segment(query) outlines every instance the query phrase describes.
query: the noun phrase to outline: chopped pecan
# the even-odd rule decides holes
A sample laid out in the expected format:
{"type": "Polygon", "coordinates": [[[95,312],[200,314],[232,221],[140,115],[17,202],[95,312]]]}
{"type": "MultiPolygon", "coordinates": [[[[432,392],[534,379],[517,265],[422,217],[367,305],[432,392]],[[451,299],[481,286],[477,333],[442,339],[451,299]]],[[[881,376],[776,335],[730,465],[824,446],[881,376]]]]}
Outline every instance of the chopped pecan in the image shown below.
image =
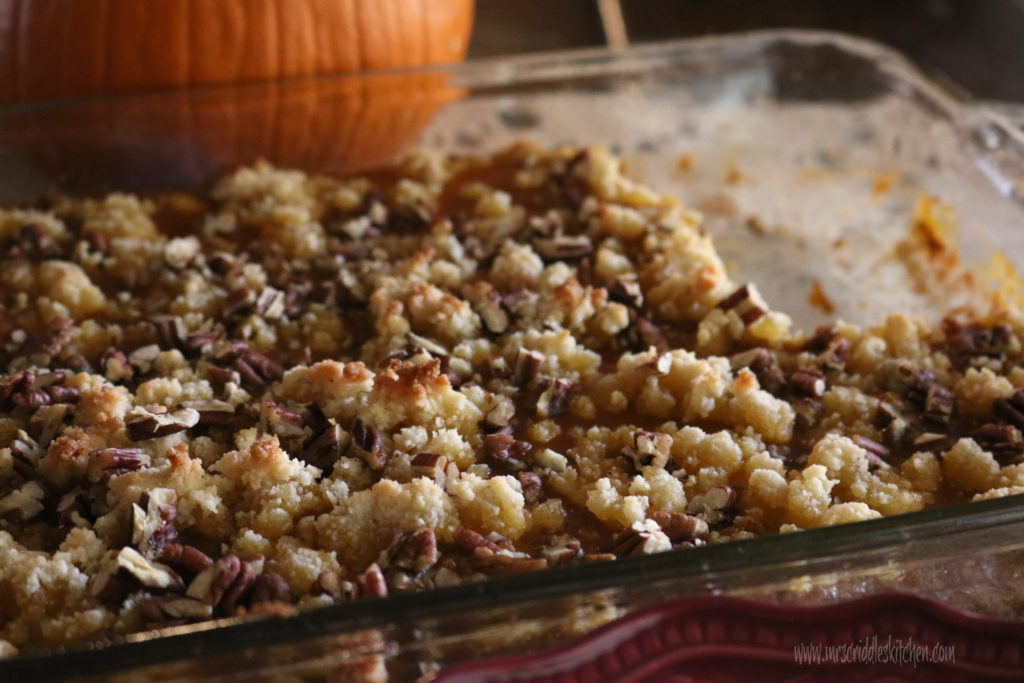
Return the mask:
{"type": "Polygon", "coordinates": [[[45,451],[38,442],[23,430],[19,429],[10,445],[13,468],[26,479],[34,478],[39,460],[45,455],[45,451]]]}
{"type": "Polygon", "coordinates": [[[492,290],[487,290],[485,295],[478,297],[474,302],[474,309],[481,319],[486,330],[494,334],[501,334],[507,330],[510,322],[508,314],[501,304],[501,297],[492,290]]]}
{"type": "Polygon", "coordinates": [[[476,532],[463,527],[458,527],[453,534],[453,539],[457,547],[469,555],[473,555],[477,548],[486,548],[492,552],[497,552],[502,549],[499,545],[476,532]]]}
{"type": "Polygon", "coordinates": [[[634,523],[615,537],[612,547],[612,553],[618,557],[651,554],[671,549],[672,544],[669,538],[655,521],[648,519],[634,523]]]}
{"type": "Polygon", "coordinates": [[[90,452],[90,481],[97,483],[107,483],[111,478],[130,472],[138,470],[149,463],[149,455],[144,449],[135,447],[111,447],[103,449],[97,449],[90,452]]]}
{"type": "Polygon", "coordinates": [[[194,577],[205,570],[213,564],[213,560],[200,550],[192,546],[172,543],[166,543],[159,557],[160,561],[172,567],[181,574],[194,577]]]}
{"type": "Polygon", "coordinates": [[[521,461],[528,455],[533,446],[529,442],[517,440],[510,434],[498,433],[485,436],[483,440],[483,454],[487,459],[499,461],[516,460],[521,461]]]}
{"type": "Polygon", "coordinates": [[[255,309],[256,313],[264,318],[272,320],[280,318],[285,314],[286,297],[284,292],[271,287],[267,287],[261,291],[255,302],[255,309]]]}
{"type": "Polygon", "coordinates": [[[424,527],[415,531],[402,533],[395,539],[385,553],[387,568],[396,567],[416,574],[420,574],[437,563],[439,556],[436,537],[432,528],[424,527]]]}
{"type": "Polygon", "coordinates": [[[230,369],[223,368],[213,365],[208,364],[205,368],[207,376],[213,386],[219,390],[223,390],[228,383],[233,383],[237,385],[241,384],[241,378],[238,372],[230,369]]]}
{"type": "Polygon", "coordinates": [[[489,433],[494,433],[506,430],[511,428],[510,422],[515,414],[515,404],[510,400],[499,400],[497,404],[487,412],[480,424],[482,430],[489,433]]]}
{"type": "Polygon", "coordinates": [[[212,616],[212,610],[211,606],[189,597],[178,595],[162,595],[149,598],[139,604],[139,612],[145,621],[154,625],[168,625],[172,623],[185,623],[206,620],[212,616]]]}
{"type": "Polygon", "coordinates": [[[516,476],[520,483],[525,501],[528,503],[535,503],[540,499],[543,492],[543,484],[540,476],[532,472],[522,471],[524,472],[518,472],[516,476]]]}
{"type": "Polygon", "coordinates": [[[955,444],[955,439],[951,436],[947,434],[930,432],[924,432],[914,436],[912,443],[913,447],[918,451],[941,452],[949,450],[955,444]]]}
{"type": "MultiPolygon", "coordinates": [[[[71,416],[72,412],[71,406],[64,402],[59,402],[54,405],[44,405],[33,413],[29,423],[29,430],[34,436],[40,448],[44,450],[65,425],[65,421],[71,416]]],[[[62,387],[70,389],[75,387],[62,387]]]]}
{"type": "Polygon", "coordinates": [[[850,341],[844,338],[837,337],[829,346],[816,357],[816,364],[824,370],[838,371],[844,369],[851,347],[850,341]]]}
{"type": "Polygon", "coordinates": [[[162,349],[179,349],[183,347],[183,342],[186,338],[188,333],[183,320],[179,316],[167,315],[161,315],[150,318],[150,322],[153,326],[159,343],[162,349]]]}
{"type": "Polygon", "coordinates": [[[249,604],[254,605],[276,602],[291,604],[293,600],[292,592],[288,583],[281,575],[273,572],[264,572],[257,577],[252,587],[249,604]]]}
{"type": "Polygon", "coordinates": [[[230,614],[255,582],[256,575],[250,564],[241,560],[237,555],[229,554],[219,559],[197,575],[188,587],[187,595],[212,607],[221,613],[230,614]]]}
{"type": "Polygon", "coordinates": [[[883,444],[858,434],[854,434],[851,439],[855,444],[863,449],[866,453],[870,464],[874,467],[889,467],[887,460],[890,454],[890,449],[883,444]]]}
{"type": "Polygon", "coordinates": [[[178,534],[175,526],[177,495],[175,490],[167,488],[154,488],[144,493],[137,504],[132,504],[133,516],[133,528],[132,541],[143,553],[148,549],[159,551],[178,534]]]}
{"type": "Polygon", "coordinates": [[[120,350],[111,348],[104,353],[100,360],[100,368],[105,378],[112,383],[130,380],[134,377],[134,370],[130,364],[125,354],[120,350]]]}
{"type": "Polygon", "coordinates": [[[235,419],[236,413],[235,406],[228,402],[216,400],[200,400],[196,401],[188,401],[183,404],[183,407],[193,409],[198,413],[199,417],[198,425],[206,426],[223,425],[229,424],[235,419]]]}
{"type": "Polygon", "coordinates": [[[304,411],[289,408],[268,400],[261,403],[260,414],[260,425],[261,431],[276,434],[280,436],[299,436],[305,434],[305,428],[307,424],[308,416],[304,411]]]}
{"type": "Polygon", "coordinates": [[[750,325],[768,313],[769,308],[754,284],[749,283],[743,285],[719,302],[718,308],[727,311],[731,310],[735,311],[745,325],[750,325]]]}
{"type": "Polygon", "coordinates": [[[639,283],[634,279],[628,279],[625,277],[621,276],[614,279],[607,289],[610,300],[619,302],[636,309],[642,308],[644,301],[643,291],[639,283]]]}
{"type": "Polygon", "coordinates": [[[189,334],[183,345],[182,351],[187,358],[197,358],[212,352],[215,344],[220,339],[220,333],[216,331],[199,331],[189,334]]]}
{"type": "Polygon", "coordinates": [[[1024,430],[1024,390],[1018,390],[1014,395],[1007,399],[1005,398],[996,399],[993,403],[993,412],[995,417],[1002,421],[1010,423],[1020,429],[1024,430]]]}
{"type": "Polygon", "coordinates": [[[873,426],[880,430],[888,427],[901,417],[891,405],[883,401],[878,405],[873,423],[873,426]]]}
{"type": "Polygon", "coordinates": [[[327,595],[336,600],[343,601],[350,601],[354,599],[356,595],[357,587],[353,582],[344,580],[335,572],[330,570],[325,570],[320,573],[311,590],[311,595],[327,595]]]}
{"type": "Polygon", "coordinates": [[[567,411],[571,395],[575,388],[575,383],[567,379],[557,378],[552,380],[545,380],[540,386],[540,394],[536,403],[536,409],[537,415],[543,418],[554,417],[562,415],[567,411]]]}
{"type": "Polygon", "coordinates": [[[357,450],[357,454],[367,463],[371,470],[378,471],[383,470],[387,459],[387,454],[384,449],[383,442],[380,432],[374,426],[363,423],[361,419],[357,418],[352,429],[353,444],[357,450]]]}
{"type": "Polygon", "coordinates": [[[77,527],[86,528],[90,527],[94,519],[84,493],[80,487],[62,495],[57,507],[57,514],[62,524],[71,527],[77,527]]]}
{"type": "Polygon", "coordinates": [[[953,393],[948,389],[938,384],[928,387],[924,403],[925,414],[923,418],[931,424],[941,427],[949,423],[954,407],[954,400],[953,393]]]}
{"type": "Polygon", "coordinates": [[[704,493],[693,497],[687,504],[687,513],[701,518],[711,526],[715,526],[728,520],[733,517],[733,510],[738,497],[734,489],[727,486],[718,486],[710,489],[704,493]]]}
{"type": "Polygon", "coordinates": [[[136,408],[129,412],[125,419],[125,428],[128,435],[133,441],[143,441],[162,437],[188,430],[199,423],[200,416],[197,410],[189,408],[183,408],[170,412],[161,414],[151,412],[143,408],[136,408]]]}
{"type": "Polygon", "coordinates": [[[730,357],[730,363],[733,370],[738,370],[745,367],[749,369],[755,376],[759,375],[776,363],[774,354],[766,348],[762,347],[755,347],[736,354],[730,357]]]}
{"type": "Polygon", "coordinates": [[[670,451],[673,441],[672,437],[664,433],[639,430],[634,433],[634,441],[633,445],[624,449],[623,454],[633,462],[635,471],[640,472],[644,467],[651,466],[658,468],[664,468],[670,459],[670,451]]]}
{"type": "Polygon", "coordinates": [[[593,241],[586,235],[560,235],[551,237],[538,237],[533,240],[533,250],[545,260],[567,260],[584,257],[594,251],[593,241]]]}
{"type": "Polygon", "coordinates": [[[94,579],[90,590],[92,594],[106,601],[117,601],[124,598],[124,588],[131,589],[132,584],[156,591],[173,592],[181,590],[184,586],[180,577],[169,567],[159,563],[151,562],[131,547],[124,547],[117,551],[111,551],[101,565],[100,571],[94,579]]]}
{"type": "Polygon", "coordinates": [[[457,465],[445,456],[434,453],[418,453],[411,459],[411,474],[412,478],[425,477],[434,481],[442,488],[446,487],[447,483],[457,481],[460,475],[457,465]]]}
{"type": "Polygon", "coordinates": [[[826,387],[826,381],[824,376],[821,372],[814,370],[796,370],[791,375],[789,381],[789,387],[795,393],[802,396],[814,398],[820,397],[824,394],[826,387]]]}
{"type": "Polygon", "coordinates": [[[805,431],[810,429],[816,425],[826,412],[825,406],[820,401],[810,398],[804,398],[794,401],[791,405],[795,414],[795,426],[800,430],[805,431]]]}
{"type": "Polygon", "coordinates": [[[361,574],[356,578],[357,592],[359,599],[386,597],[388,593],[387,584],[378,564],[373,563],[361,574]]]}
{"type": "Polygon", "coordinates": [[[818,354],[823,352],[835,341],[839,334],[839,328],[835,325],[817,327],[815,333],[804,343],[803,350],[818,354]]]}
{"type": "Polygon", "coordinates": [[[704,520],[692,515],[680,513],[672,513],[661,511],[651,512],[650,518],[657,523],[672,543],[678,543],[705,538],[709,532],[709,527],[704,520]]]}
{"type": "Polygon", "coordinates": [[[157,344],[151,344],[141,347],[130,353],[127,358],[128,361],[136,372],[143,375],[149,373],[153,368],[157,359],[161,353],[161,347],[157,344]]]}
{"type": "Polygon", "coordinates": [[[325,419],[319,428],[314,427],[314,433],[304,441],[299,456],[302,460],[326,473],[330,472],[351,439],[350,435],[335,422],[333,418],[328,420],[325,419]]]}
{"type": "Polygon", "coordinates": [[[664,351],[671,347],[666,336],[659,326],[648,319],[639,315],[631,308],[630,313],[630,325],[629,332],[631,347],[640,350],[645,350],[653,347],[658,351],[664,351]]]}
{"type": "Polygon", "coordinates": [[[512,376],[514,383],[521,387],[529,386],[539,375],[545,359],[544,354],[521,347],[519,347],[514,364],[513,376],[512,376]]]}
{"type": "Polygon", "coordinates": [[[51,402],[58,404],[64,404],[75,403],[79,401],[81,394],[80,389],[75,386],[70,386],[61,384],[48,386],[45,390],[51,402]]]}
{"type": "Polygon", "coordinates": [[[412,345],[413,349],[422,349],[433,356],[438,357],[446,355],[450,355],[448,349],[442,345],[428,338],[410,331],[406,336],[407,341],[412,345]]]}

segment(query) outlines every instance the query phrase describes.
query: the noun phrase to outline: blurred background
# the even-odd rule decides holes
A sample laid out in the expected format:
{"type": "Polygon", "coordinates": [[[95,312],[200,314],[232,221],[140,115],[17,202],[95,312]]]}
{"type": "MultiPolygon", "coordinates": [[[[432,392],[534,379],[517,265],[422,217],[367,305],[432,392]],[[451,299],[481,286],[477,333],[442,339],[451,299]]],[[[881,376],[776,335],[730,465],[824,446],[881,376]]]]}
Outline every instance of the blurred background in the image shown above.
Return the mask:
{"type": "Polygon", "coordinates": [[[846,32],[872,38],[902,51],[932,76],[955,83],[978,98],[1024,102],[1024,0],[856,0],[851,2],[812,0],[477,0],[476,21],[468,57],[476,58],[555,49],[656,41],[698,35],[786,27],[816,28],[846,32]]]}

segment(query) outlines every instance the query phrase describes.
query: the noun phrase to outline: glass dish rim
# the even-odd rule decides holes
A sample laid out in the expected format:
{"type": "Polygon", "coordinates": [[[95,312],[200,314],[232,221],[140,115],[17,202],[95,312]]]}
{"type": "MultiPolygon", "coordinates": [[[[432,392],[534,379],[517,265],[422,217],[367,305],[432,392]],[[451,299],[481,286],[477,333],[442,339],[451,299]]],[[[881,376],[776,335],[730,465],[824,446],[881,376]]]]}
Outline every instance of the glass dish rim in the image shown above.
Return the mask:
{"type": "MultiPolygon", "coordinates": [[[[463,610],[482,610],[615,589],[636,580],[652,581],[791,563],[807,565],[866,552],[881,552],[919,538],[929,538],[948,531],[976,530],[1024,522],[1024,493],[997,499],[958,504],[864,522],[761,537],[598,564],[544,570],[542,575],[531,573],[375,600],[307,609],[283,619],[264,617],[232,618],[126,636],[125,642],[97,647],[84,646],[23,655],[0,662],[0,678],[14,677],[20,680],[51,677],[55,669],[92,675],[225,652],[228,648],[294,642],[314,636],[393,626],[400,619],[440,613],[455,603],[463,610]],[[809,556],[805,546],[816,547],[817,553],[809,556]],[[677,561],[686,552],[686,564],[677,561]]],[[[762,52],[769,44],[792,43],[806,48],[829,45],[865,59],[933,107],[956,128],[966,131],[977,125],[995,125],[1008,140],[1024,149],[1024,134],[1000,114],[929,78],[917,66],[893,49],[871,40],[839,32],[792,29],[774,29],[641,44],[624,50],[588,48],[494,58],[452,65],[367,72],[346,75],[150,91],[139,93],[14,104],[0,107],[0,126],[7,116],[35,111],[69,109],[96,102],[115,103],[217,91],[252,90],[317,80],[342,80],[392,74],[440,73],[449,75],[454,86],[481,90],[510,84],[544,82],[569,73],[575,76],[613,76],[656,64],[678,66],[707,62],[709,55],[724,57],[723,65],[762,52]]]]}

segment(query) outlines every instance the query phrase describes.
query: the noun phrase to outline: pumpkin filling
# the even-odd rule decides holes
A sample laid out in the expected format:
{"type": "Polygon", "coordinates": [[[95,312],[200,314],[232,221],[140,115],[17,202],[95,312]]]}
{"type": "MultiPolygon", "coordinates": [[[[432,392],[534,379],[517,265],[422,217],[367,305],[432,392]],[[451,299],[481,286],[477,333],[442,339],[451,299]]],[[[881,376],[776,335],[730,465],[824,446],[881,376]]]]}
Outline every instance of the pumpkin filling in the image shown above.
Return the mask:
{"type": "Polygon", "coordinates": [[[871,330],[839,324],[802,334],[762,299],[754,285],[732,282],[694,212],[622,175],[618,161],[601,149],[548,151],[522,146],[483,160],[419,153],[390,170],[354,179],[316,177],[259,164],[240,169],[203,196],[169,194],[58,201],[46,210],[0,209],[0,652],[8,655],[228,615],[314,606],[483,580],[490,577],[849,522],[1024,491],[1024,383],[1020,319],[1011,313],[931,323],[896,314],[871,330]]]}

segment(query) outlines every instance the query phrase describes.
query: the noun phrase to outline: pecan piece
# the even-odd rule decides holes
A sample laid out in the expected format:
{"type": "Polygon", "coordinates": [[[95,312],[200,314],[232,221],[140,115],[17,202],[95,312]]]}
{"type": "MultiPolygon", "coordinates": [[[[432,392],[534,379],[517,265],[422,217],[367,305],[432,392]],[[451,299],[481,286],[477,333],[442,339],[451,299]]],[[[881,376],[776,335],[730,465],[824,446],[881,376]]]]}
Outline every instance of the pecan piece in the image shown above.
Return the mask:
{"type": "Polygon", "coordinates": [[[680,513],[672,513],[661,511],[654,511],[650,516],[659,526],[672,543],[680,543],[705,538],[709,532],[709,527],[704,520],[692,515],[680,513]]]}
{"type": "Polygon", "coordinates": [[[623,454],[631,460],[637,473],[642,471],[644,467],[651,466],[658,468],[664,468],[670,459],[670,451],[673,441],[670,435],[659,432],[651,432],[644,430],[639,430],[634,433],[634,444],[624,450],[623,454]]]}
{"type": "Polygon", "coordinates": [[[204,571],[213,564],[213,560],[207,555],[193,546],[168,543],[164,547],[159,557],[160,561],[170,566],[183,575],[195,576],[204,571]]]}
{"type": "Polygon", "coordinates": [[[357,592],[359,598],[371,598],[386,597],[388,593],[387,583],[378,564],[373,563],[361,574],[356,578],[357,592]]]}
{"type": "Polygon", "coordinates": [[[411,474],[412,478],[425,477],[434,481],[443,489],[448,482],[458,481],[460,474],[457,465],[445,456],[434,453],[418,453],[411,459],[411,474]]]}
{"type": "Polygon", "coordinates": [[[255,309],[256,313],[264,318],[272,320],[280,318],[285,314],[286,302],[286,297],[285,293],[277,289],[271,287],[267,287],[260,293],[255,302],[255,309]]]}
{"type": "Polygon", "coordinates": [[[731,310],[735,311],[745,325],[749,325],[755,322],[769,312],[769,307],[760,294],[755,285],[749,283],[741,286],[718,303],[717,308],[727,311],[731,310]]]}
{"type": "Polygon", "coordinates": [[[826,387],[826,381],[824,375],[820,372],[816,370],[797,370],[792,373],[789,380],[789,387],[795,393],[802,396],[813,398],[818,398],[824,394],[826,387]]]}
{"type": "Polygon", "coordinates": [[[352,442],[357,451],[357,455],[362,458],[373,471],[383,471],[387,458],[387,454],[384,449],[383,442],[380,432],[374,426],[363,423],[361,419],[357,417],[352,429],[352,442]]]}
{"type": "Polygon", "coordinates": [[[666,336],[660,327],[648,319],[637,314],[634,309],[630,309],[630,333],[631,348],[642,350],[653,348],[659,351],[669,350],[670,345],[666,336]]]}
{"type": "Polygon", "coordinates": [[[498,461],[514,460],[519,461],[523,460],[533,447],[529,442],[516,440],[511,434],[498,433],[485,436],[483,440],[483,455],[488,459],[498,461]]]}
{"type": "MultiPolygon", "coordinates": [[[[29,421],[29,431],[36,437],[36,441],[44,450],[65,425],[65,421],[72,415],[72,407],[67,403],[59,402],[51,405],[45,405],[34,413],[29,421]]],[[[74,387],[64,387],[69,389],[74,387]]]]}
{"type": "Polygon", "coordinates": [[[324,421],[323,425],[304,441],[299,456],[303,461],[316,467],[325,473],[329,473],[343,452],[350,442],[350,435],[346,432],[332,418],[324,421]]]}
{"type": "Polygon", "coordinates": [[[539,375],[545,359],[544,354],[521,347],[518,350],[515,360],[512,378],[514,383],[520,387],[524,387],[532,383],[539,375]]]}
{"type": "Polygon", "coordinates": [[[188,332],[183,320],[178,316],[168,315],[152,316],[149,321],[153,326],[161,349],[179,349],[183,347],[183,342],[187,337],[188,332]]]}
{"type": "Polygon", "coordinates": [[[537,415],[543,418],[553,417],[562,415],[567,411],[570,398],[575,386],[574,382],[561,378],[548,380],[541,384],[541,392],[536,404],[537,415]]]}
{"type": "Polygon", "coordinates": [[[607,288],[608,294],[610,299],[636,309],[642,308],[644,301],[643,291],[639,283],[634,279],[629,279],[619,276],[607,288]]]}
{"type": "Polygon", "coordinates": [[[242,560],[236,555],[230,554],[221,558],[199,573],[188,587],[187,595],[209,605],[222,614],[231,614],[256,581],[256,574],[250,563],[242,560]]]}
{"type": "Polygon", "coordinates": [[[261,403],[260,410],[260,425],[261,431],[276,434],[280,436],[299,436],[304,435],[308,417],[304,411],[289,408],[268,400],[261,403]]]}
{"type": "Polygon", "coordinates": [[[523,471],[524,472],[518,472],[516,476],[520,483],[525,501],[528,503],[535,503],[541,498],[543,491],[543,484],[540,476],[535,473],[523,471]]]}
{"type": "Polygon", "coordinates": [[[173,623],[184,623],[207,620],[212,616],[212,608],[198,600],[180,595],[163,595],[150,598],[139,604],[139,611],[144,620],[151,624],[158,625],[169,625],[173,623]]]}
{"type": "Polygon", "coordinates": [[[143,375],[150,372],[161,353],[161,347],[157,344],[150,344],[139,348],[129,354],[127,360],[136,372],[143,375]]]}
{"type": "Polygon", "coordinates": [[[658,523],[650,519],[645,519],[634,523],[616,536],[613,542],[612,553],[618,557],[651,554],[671,549],[672,544],[668,536],[663,532],[658,523]]]}
{"type": "Polygon", "coordinates": [[[353,582],[344,580],[335,572],[330,570],[325,570],[320,573],[311,590],[311,595],[327,595],[338,601],[350,601],[354,599],[356,595],[357,587],[353,582]]]}
{"type": "Polygon", "coordinates": [[[273,572],[264,572],[255,579],[250,597],[250,604],[255,605],[276,602],[291,604],[293,600],[292,592],[288,583],[281,575],[273,572]]]}
{"type": "Polygon", "coordinates": [[[235,418],[236,410],[235,406],[225,401],[213,400],[199,400],[195,401],[188,401],[183,404],[183,407],[195,410],[198,414],[199,418],[198,425],[203,426],[218,426],[231,424],[235,418]]]}
{"type": "Polygon", "coordinates": [[[123,351],[111,348],[104,353],[99,362],[99,366],[105,378],[112,383],[130,380],[134,377],[134,370],[123,351]]]}
{"type": "Polygon", "coordinates": [[[110,551],[103,563],[90,589],[93,595],[107,601],[117,601],[124,598],[122,593],[126,586],[130,589],[133,584],[152,590],[167,592],[180,591],[184,586],[182,579],[169,567],[159,563],[151,562],[131,547],[124,547],[117,551],[110,551]]]}
{"type": "Polygon", "coordinates": [[[543,260],[569,260],[583,257],[593,252],[594,248],[592,240],[586,235],[561,235],[552,237],[538,237],[533,240],[533,249],[543,260]]]}
{"type": "Polygon", "coordinates": [[[143,493],[139,503],[132,504],[133,516],[133,529],[132,542],[142,551],[151,548],[158,551],[177,536],[177,531],[175,526],[177,495],[175,490],[167,488],[155,488],[143,493]]]}
{"type": "Polygon", "coordinates": [[[396,567],[416,574],[420,574],[437,563],[439,558],[436,536],[432,528],[425,527],[415,531],[402,533],[396,538],[385,552],[386,564],[388,568],[396,567]]]}
{"type": "Polygon", "coordinates": [[[149,455],[144,449],[133,447],[112,447],[90,451],[90,470],[89,480],[95,483],[106,483],[113,477],[141,469],[145,465],[149,465],[149,455]]]}
{"type": "Polygon", "coordinates": [[[183,408],[167,413],[160,414],[151,412],[143,408],[136,408],[129,412],[125,419],[125,428],[128,435],[133,441],[149,440],[166,436],[190,429],[199,423],[200,416],[197,410],[189,408],[183,408]]]}
{"type": "Polygon", "coordinates": [[[515,414],[515,404],[510,400],[499,400],[497,404],[487,412],[480,424],[482,430],[489,433],[494,433],[511,429],[510,421],[515,414]]]}
{"type": "Polygon", "coordinates": [[[701,518],[711,526],[715,526],[732,518],[734,514],[734,507],[738,497],[736,492],[730,487],[726,486],[712,487],[706,492],[692,498],[687,504],[687,513],[701,518]]]}

